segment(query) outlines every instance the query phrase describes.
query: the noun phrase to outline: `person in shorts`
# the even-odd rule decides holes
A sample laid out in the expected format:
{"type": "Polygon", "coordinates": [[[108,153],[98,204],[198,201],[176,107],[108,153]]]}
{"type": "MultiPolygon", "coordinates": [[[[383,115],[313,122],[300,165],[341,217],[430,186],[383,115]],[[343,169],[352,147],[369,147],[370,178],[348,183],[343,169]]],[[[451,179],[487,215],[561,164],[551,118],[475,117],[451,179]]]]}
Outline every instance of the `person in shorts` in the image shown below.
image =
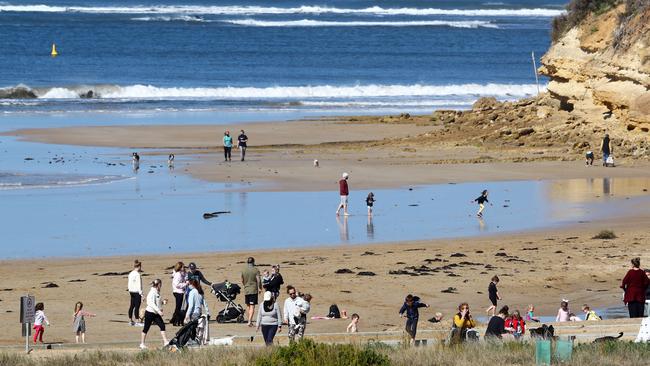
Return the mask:
{"type": "Polygon", "coordinates": [[[241,132],[239,136],[238,137],[238,147],[240,151],[241,161],[244,161],[245,159],[248,138],[243,129],[241,132]]]}
{"type": "Polygon", "coordinates": [[[485,310],[488,315],[495,316],[497,305],[497,301],[502,299],[501,298],[498,292],[497,285],[499,282],[499,278],[495,274],[492,278],[490,283],[488,287],[488,296],[491,304],[492,305],[485,310]]]}
{"type": "Polygon", "coordinates": [[[255,266],[255,261],[253,257],[249,257],[247,260],[247,265],[243,270],[241,275],[244,291],[245,301],[247,308],[247,314],[248,326],[253,326],[252,321],[255,311],[255,307],[258,303],[258,295],[262,288],[262,284],[259,269],[255,266]]]}
{"type": "Polygon", "coordinates": [[[349,190],[347,181],[349,177],[348,173],[344,172],[342,175],[342,179],[339,180],[339,191],[341,200],[339,205],[336,211],[336,215],[339,216],[341,209],[343,209],[345,217],[349,215],[348,210],[348,200],[349,190]]]}

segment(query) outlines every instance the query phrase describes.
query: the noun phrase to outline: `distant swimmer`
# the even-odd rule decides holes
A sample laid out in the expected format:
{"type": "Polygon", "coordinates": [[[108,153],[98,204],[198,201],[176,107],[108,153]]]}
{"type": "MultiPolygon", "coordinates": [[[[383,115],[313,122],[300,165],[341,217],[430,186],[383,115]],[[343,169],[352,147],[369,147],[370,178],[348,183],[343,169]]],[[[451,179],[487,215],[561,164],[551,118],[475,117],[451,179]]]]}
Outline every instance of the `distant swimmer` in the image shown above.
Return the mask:
{"type": "Polygon", "coordinates": [[[479,211],[478,209],[477,216],[480,218],[484,217],[483,216],[484,205],[487,201],[489,204],[488,197],[488,192],[487,190],[483,190],[480,196],[472,201],[473,202],[477,202],[479,206],[479,211]]]}
{"type": "Polygon", "coordinates": [[[168,165],[170,168],[174,166],[175,155],[172,153],[173,154],[169,154],[168,159],[168,165]]]}

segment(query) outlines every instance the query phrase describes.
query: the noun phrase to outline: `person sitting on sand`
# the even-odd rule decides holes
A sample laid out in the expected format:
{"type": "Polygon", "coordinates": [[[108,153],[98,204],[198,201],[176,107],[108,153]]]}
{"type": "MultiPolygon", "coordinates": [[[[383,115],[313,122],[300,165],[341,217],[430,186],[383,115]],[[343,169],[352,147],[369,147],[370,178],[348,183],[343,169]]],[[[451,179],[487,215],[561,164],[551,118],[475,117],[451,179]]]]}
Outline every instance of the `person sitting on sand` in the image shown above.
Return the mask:
{"type": "Polygon", "coordinates": [[[75,334],[75,342],[79,343],[81,337],[81,343],[85,343],[85,334],[86,330],[85,317],[95,317],[96,315],[92,313],[87,312],[83,310],[83,303],[78,301],[75,305],[75,310],[73,316],[73,330],[75,334]]]}
{"type": "Polygon", "coordinates": [[[584,304],[582,309],[585,314],[585,321],[599,321],[603,319],[595,312],[596,311],[591,310],[589,306],[586,304],[584,304]]]}
{"type": "Polygon", "coordinates": [[[505,327],[508,329],[512,329],[511,332],[516,340],[521,339],[525,333],[525,321],[521,316],[519,310],[515,310],[512,315],[505,320],[505,327]]]}
{"type": "Polygon", "coordinates": [[[540,321],[534,314],[535,308],[533,304],[529,304],[528,309],[526,316],[526,321],[540,322],[540,321]]]}
{"type": "Polygon", "coordinates": [[[414,345],[417,331],[417,325],[419,318],[419,308],[426,307],[428,309],[429,305],[420,301],[419,297],[408,294],[405,299],[404,303],[400,309],[399,312],[400,317],[404,318],[405,317],[407,318],[406,322],[405,329],[410,339],[410,344],[414,345]]]}
{"type": "Polygon", "coordinates": [[[468,338],[467,333],[471,330],[476,327],[476,322],[472,317],[468,303],[464,302],[458,306],[458,313],[454,315],[452,326],[452,330],[450,340],[450,344],[458,344],[464,342],[468,338]]]}
{"type": "Polygon", "coordinates": [[[359,315],[357,313],[353,313],[351,317],[351,321],[347,327],[346,332],[349,333],[357,333],[358,331],[358,323],[360,319],[359,315]]]}
{"type": "Polygon", "coordinates": [[[483,216],[483,212],[485,205],[484,205],[486,202],[489,203],[488,196],[488,192],[487,190],[483,190],[480,196],[473,200],[472,202],[477,202],[479,206],[479,209],[477,213],[477,217],[482,218],[483,216]]]}
{"type": "Polygon", "coordinates": [[[566,322],[570,321],[570,314],[568,300],[564,299],[562,301],[556,317],[556,322],[566,322]]]}
{"type": "Polygon", "coordinates": [[[499,282],[499,277],[495,275],[492,278],[490,283],[488,287],[488,293],[489,299],[492,305],[486,309],[486,312],[489,316],[491,311],[491,316],[495,316],[495,313],[497,305],[497,300],[501,300],[497,287],[497,285],[499,282]]]}
{"type": "Polygon", "coordinates": [[[514,329],[506,327],[505,320],[508,316],[508,312],[509,310],[508,306],[503,306],[499,311],[497,315],[490,318],[485,334],[485,339],[502,339],[504,335],[510,332],[514,331],[514,329]]]}

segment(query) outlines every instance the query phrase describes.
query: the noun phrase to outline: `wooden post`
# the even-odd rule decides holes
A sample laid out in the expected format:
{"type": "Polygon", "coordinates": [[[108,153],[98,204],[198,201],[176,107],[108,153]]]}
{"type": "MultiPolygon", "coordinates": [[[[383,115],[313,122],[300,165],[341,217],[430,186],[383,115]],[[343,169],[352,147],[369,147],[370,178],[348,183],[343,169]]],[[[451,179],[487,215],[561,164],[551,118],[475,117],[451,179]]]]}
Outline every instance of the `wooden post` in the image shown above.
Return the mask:
{"type": "Polygon", "coordinates": [[[540,92],[538,74],[536,64],[535,55],[533,50],[531,53],[533,68],[536,82],[537,90],[538,95],[540,92]]]}

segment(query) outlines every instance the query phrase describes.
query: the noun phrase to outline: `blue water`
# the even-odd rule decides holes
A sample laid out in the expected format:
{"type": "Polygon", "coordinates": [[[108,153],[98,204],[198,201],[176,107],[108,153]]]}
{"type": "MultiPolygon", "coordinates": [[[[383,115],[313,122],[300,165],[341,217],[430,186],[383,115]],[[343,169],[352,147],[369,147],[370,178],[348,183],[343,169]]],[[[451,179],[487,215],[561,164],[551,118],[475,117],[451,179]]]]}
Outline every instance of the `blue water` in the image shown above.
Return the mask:
{"type": "Polygon", "coordinates": [[[0,2],[0,89],[0,113],[94,111],[257,111],[261,110],[360,111],[397,110],[421,112],[437,108],[464,108],[481,95],[494,95],[501,99],[512,99],[536,93],[531,57],[532,50],[540,57],[549,46],[549,25],[553,15],[560,14],[564,0],[448,1],[400,1],[334,0],[216,2],[212,1],[135,0],[117,1],[10,1],[0,2]],[[9,93],[20,85],[37,94],[38,99],[17,99],[9,93]],[[49,57],[52,42],[57,44],[59,57],[49,57]],[[79,99],[89,91],[93,91],[92,99],[79,99]]]}

